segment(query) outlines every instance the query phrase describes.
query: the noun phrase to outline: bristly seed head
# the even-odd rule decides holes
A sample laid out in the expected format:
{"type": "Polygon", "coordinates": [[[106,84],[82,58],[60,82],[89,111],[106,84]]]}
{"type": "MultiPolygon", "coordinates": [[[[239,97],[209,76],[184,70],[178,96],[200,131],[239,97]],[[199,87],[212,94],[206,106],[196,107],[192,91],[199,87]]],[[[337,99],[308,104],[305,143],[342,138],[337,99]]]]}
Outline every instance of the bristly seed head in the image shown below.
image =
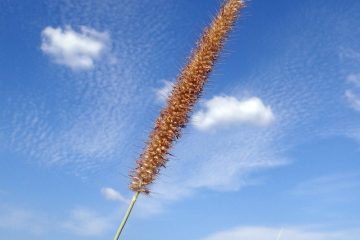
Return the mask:
{"type": "Polygon", "coordinates": [[[218,57],[226,38],[237,18],[239,12],[244,6],[244,1],[240,0],[227,0],[222,7],[210,26],[205,31],[187,64],[178,77],[170,96],[165,107],[161,112],[155,123],[155,127],[150,135],[146,147],[137,162],[137,166],[131,174],[132,180],[129,186],[131,190],[138,192],[149,193],[149,186],[155,179],[159,172],[161,167],[165,167],[170,149],[175,141],[180,137],[182,127],[183,129],[188,121],[189,115],[194,105],[202,92],[204,85],[218,57]]]}

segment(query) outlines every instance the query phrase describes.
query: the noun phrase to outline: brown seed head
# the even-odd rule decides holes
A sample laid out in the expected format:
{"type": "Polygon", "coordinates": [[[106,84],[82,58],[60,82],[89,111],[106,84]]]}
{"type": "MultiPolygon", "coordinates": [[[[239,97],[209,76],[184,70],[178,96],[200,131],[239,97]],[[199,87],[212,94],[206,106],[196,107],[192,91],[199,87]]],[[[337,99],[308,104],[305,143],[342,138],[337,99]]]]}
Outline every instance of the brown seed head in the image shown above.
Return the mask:
{"type": "Polygon", "coordinates": [[[223,46],[224,42],[234,23],[237,18],[240,9],[244,7],[244,2],[241,0],[227,0],[222,7],[210,26],[205,31],[187,64],[178,77],[170,96],[167,101],[167,104],[156,121],[155,126],[149,137],[147,145],[137,161],[136,169],[131,174],[132,180],[129,186],[131,190],[139,192],[149,193],[149,186],[155,179],[161,167],[165,167],[170,148],[172,147],[174,141],[180,137],[181,130],[186,124],[193,106],[199,98],[205,83],[216,61],[223,46]]]}

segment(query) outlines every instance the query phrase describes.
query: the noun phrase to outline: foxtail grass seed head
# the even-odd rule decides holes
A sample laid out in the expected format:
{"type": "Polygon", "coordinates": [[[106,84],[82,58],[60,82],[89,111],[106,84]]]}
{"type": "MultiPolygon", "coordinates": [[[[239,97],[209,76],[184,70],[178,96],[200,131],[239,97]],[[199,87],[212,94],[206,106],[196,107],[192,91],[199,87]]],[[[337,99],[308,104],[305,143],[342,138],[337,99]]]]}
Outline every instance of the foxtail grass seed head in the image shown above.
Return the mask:
{"type": "Polygon", "coordinates": [[[167,157],[174,142],[180,137],[182,128],[187,124],[191,110],[202,92],[205,83],[217,59],[227,37],[238,16],[239,12],[244,6],[244,1],[240,0],[226,0],[218,14],[210,25],[205,31],[192,54],[187,64],[183,69],[178,78],[164,108],[155,123],[155,126],[149,137],[146,147],[137,162],[137,166],[131,174],[132,179],[129,188],[136,192],[149,193],[149,186],[155,179],[159,172],[161,167],[165,167],[167,161],[167,157]]]}

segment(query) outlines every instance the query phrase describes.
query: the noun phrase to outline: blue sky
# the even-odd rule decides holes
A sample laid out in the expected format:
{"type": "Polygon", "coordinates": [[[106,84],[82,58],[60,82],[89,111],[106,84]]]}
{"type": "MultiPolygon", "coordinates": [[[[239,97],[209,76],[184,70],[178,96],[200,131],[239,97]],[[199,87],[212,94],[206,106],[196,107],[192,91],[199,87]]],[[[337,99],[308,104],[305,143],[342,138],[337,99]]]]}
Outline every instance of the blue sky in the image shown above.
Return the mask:
{"type": "MultiPolygon", "coordinates": [[[[360,2],[355,0],[275,1],[248,1],[231,36],[182,137],[173,150],[174,155],[152,188],[152,195],[140,197],[124,233],[124,239],[266,240],[353,240],[360,235],[360,168],[359,155],[360,133],[360,2]]],[[[111,239],[132,195],[128,188],[128,177],[172,85],[200,34],[219,8],[220,1],[132,0],[78,1],[57,0],[51,1],[23,1],[15,4],[8,0],[1,0],[0,8],[0,239],[82,239],[111,239]]]]}

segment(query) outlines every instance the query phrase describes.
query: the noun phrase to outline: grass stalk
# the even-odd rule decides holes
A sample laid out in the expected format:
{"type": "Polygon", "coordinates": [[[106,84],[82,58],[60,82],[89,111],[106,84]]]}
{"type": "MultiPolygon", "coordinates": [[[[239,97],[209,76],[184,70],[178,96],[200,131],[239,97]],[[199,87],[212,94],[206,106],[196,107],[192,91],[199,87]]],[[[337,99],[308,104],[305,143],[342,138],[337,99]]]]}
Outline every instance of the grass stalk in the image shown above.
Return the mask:
{"type": "Polygon", "coordinates": [[[114,238],[114,240],[118,240],[122,232],[123,228],[124,228],[129,217],[135,204],[140,192],[135,192],[134,196],[133,196],[126,213],[125,214],[121,223],[118,228],[114,238]]]}
{"type": "Polygon", "coordinates": [[[137,161],[137,165],[130,175],[131,179],[129,187],[135,194],[114,239],[118,240],[121,233],[134,205],[139,193],[150,194],[150,185],[154,182],[162,167],[165,167],[169,153],[173,145],[181,136],[181,131],[186,125],[194,105],[202,93],[205,84],[224,45],[225,41],[235,22],[241,9],[245,6],[244,0],[224,0],[224,3],[210,25],[206,28],[202,36],[198,42],[187,63],[179,75],[165,106],[156,121],[143,152],[137,161]]]}

